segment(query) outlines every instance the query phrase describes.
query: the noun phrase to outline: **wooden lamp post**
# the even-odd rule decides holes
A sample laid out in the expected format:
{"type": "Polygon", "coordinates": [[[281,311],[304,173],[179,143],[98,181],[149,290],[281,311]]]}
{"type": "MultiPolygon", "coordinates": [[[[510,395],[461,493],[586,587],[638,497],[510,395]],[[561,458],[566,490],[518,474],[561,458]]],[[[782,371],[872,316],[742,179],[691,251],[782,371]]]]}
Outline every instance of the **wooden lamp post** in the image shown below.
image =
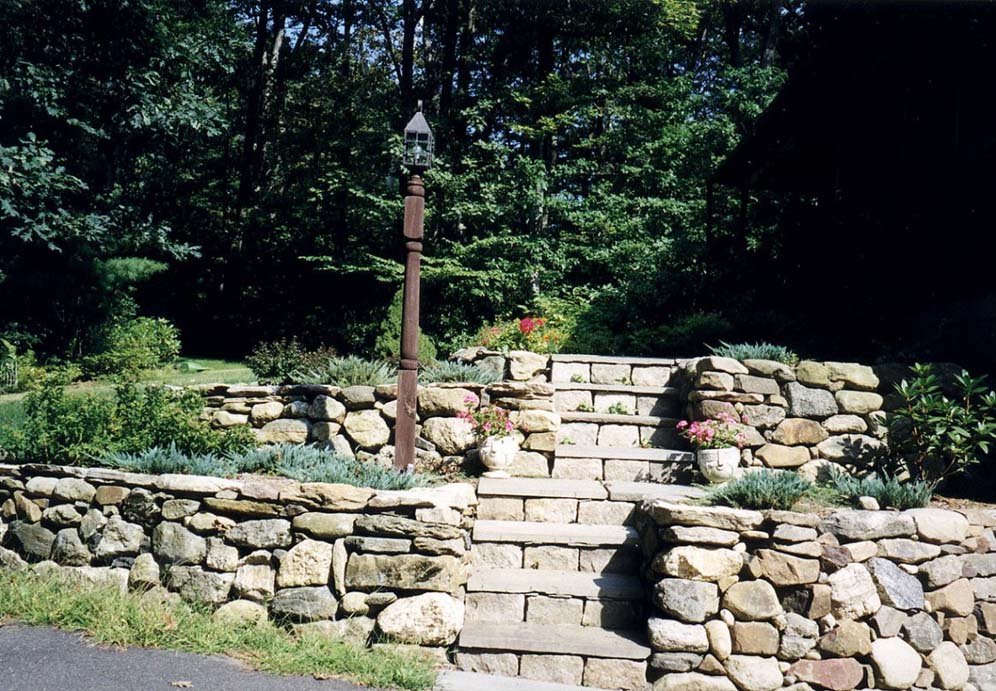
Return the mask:
{"type": "Polygon", "coordinates": [[[411,173],[406,186],[404,208],[404,225],[403,232],[406,250],[402,318],[402,328],[398,382],[397,415],[395,431],[395,448],[394,465],[396,469],[413,470],[415,462],[418,362],[419,311],[420,295],[420,265],[423,238],[425,189],[421,174],[432,165],[434,142],[432,132],[422,114],[420,109],[405,127],[403,164],[411,173]]]}

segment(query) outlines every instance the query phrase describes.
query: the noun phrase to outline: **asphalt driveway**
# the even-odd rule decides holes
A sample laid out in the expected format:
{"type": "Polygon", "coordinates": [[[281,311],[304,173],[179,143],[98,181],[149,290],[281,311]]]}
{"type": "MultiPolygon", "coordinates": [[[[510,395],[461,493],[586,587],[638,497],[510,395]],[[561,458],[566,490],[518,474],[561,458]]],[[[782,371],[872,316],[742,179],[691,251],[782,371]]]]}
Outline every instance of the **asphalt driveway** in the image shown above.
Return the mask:
{"type": "Polygon", "coordinates": [[[95,645],[80,634],[41,627],[8,625],[0,627],[0,688],[4,691],[174,691],[178,689],[191,689],[195,691],[370,691],[372,689],[341,681],[318,680],[308,677],[282,677],[251,671],[229,658],[142,648],[119,649],[95,645]]]}

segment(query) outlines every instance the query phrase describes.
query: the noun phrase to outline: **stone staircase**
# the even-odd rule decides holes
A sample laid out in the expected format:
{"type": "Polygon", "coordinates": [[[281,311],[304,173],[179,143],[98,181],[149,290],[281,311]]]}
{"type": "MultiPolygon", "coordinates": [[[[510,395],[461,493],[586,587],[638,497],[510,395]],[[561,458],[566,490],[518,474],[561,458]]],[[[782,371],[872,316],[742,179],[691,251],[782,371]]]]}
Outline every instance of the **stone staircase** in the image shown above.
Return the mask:
{"type": "Polygon", "coordinates": [[[512,688],[533,691],[585,688],[642,690],[648,689],[645,595],[638,530],[633,526],[636,505],[648,497],[666,497],[679,502],[700,494],[696,488],[668,483],[689,474],[691,454],[657,447],[673,437],[678,394],[668,383],[676,361],[560,355],[553,358],[552,371],[556,408],[563,421],[550,478],[481,479],[478,489],[479,503],[471,553],[471,574],[467,585],[466,617],[455,662],[462,672],[450,673],[439,687],[448,691],[512,688]]]}

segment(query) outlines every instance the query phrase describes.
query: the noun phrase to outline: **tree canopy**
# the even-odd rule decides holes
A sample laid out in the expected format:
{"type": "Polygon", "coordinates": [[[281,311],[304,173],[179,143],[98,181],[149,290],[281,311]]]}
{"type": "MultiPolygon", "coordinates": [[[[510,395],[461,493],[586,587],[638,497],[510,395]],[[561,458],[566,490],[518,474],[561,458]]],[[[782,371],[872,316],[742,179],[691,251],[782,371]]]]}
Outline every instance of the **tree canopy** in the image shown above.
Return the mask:
{"type": "Polygon", "coordinates": [[[527,312],[563,312],[582,323],[571,346],[579,351],[676,354],[734,334],[775,338],[780,328],[778,315],[750,308],[750,268],[777,251],[777,230],[741,219],[737,192],[723,187],[708,195],[709,177],[777,91],[805,43],[806,13],[795,3],[710,0],[135,0],[7,0],[0,9],[0,335],[58,357],[84,355],[106,323],[143,314],[168,317],[179,326],[190,352],[242,355],[258,341],[291,335],[351,352],[369,352],[400,283],[400,133],[420,100],[437,138],[437,166],[429,172],[422,328],[444,348],[459,344],[490,320],[527,312]]]}

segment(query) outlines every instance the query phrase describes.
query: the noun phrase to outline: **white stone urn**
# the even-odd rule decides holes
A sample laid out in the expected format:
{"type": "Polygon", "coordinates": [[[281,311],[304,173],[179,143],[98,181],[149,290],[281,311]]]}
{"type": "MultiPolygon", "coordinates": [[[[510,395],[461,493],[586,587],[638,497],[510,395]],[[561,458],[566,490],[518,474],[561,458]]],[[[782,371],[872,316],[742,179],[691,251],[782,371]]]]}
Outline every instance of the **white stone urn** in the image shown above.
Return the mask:
{"type": "Polygon", "coordinates": [[[701,472],[711,484],[721,484],[733,479],[736,475],[741,456],[739,448],[734,447],[712,449],[700,449],[696,452],[698,467],[701,472]]]}
{"type": "Polygon", "coordinates": [[[493,436],[485,438],[478,446],[480,460],[489,471],[483,473],[483,477],[496,478],[510,478],[507,469],[511,467],[519,450],[519,443],[517,438],[510,435],[505,436],[493,436]]]}

